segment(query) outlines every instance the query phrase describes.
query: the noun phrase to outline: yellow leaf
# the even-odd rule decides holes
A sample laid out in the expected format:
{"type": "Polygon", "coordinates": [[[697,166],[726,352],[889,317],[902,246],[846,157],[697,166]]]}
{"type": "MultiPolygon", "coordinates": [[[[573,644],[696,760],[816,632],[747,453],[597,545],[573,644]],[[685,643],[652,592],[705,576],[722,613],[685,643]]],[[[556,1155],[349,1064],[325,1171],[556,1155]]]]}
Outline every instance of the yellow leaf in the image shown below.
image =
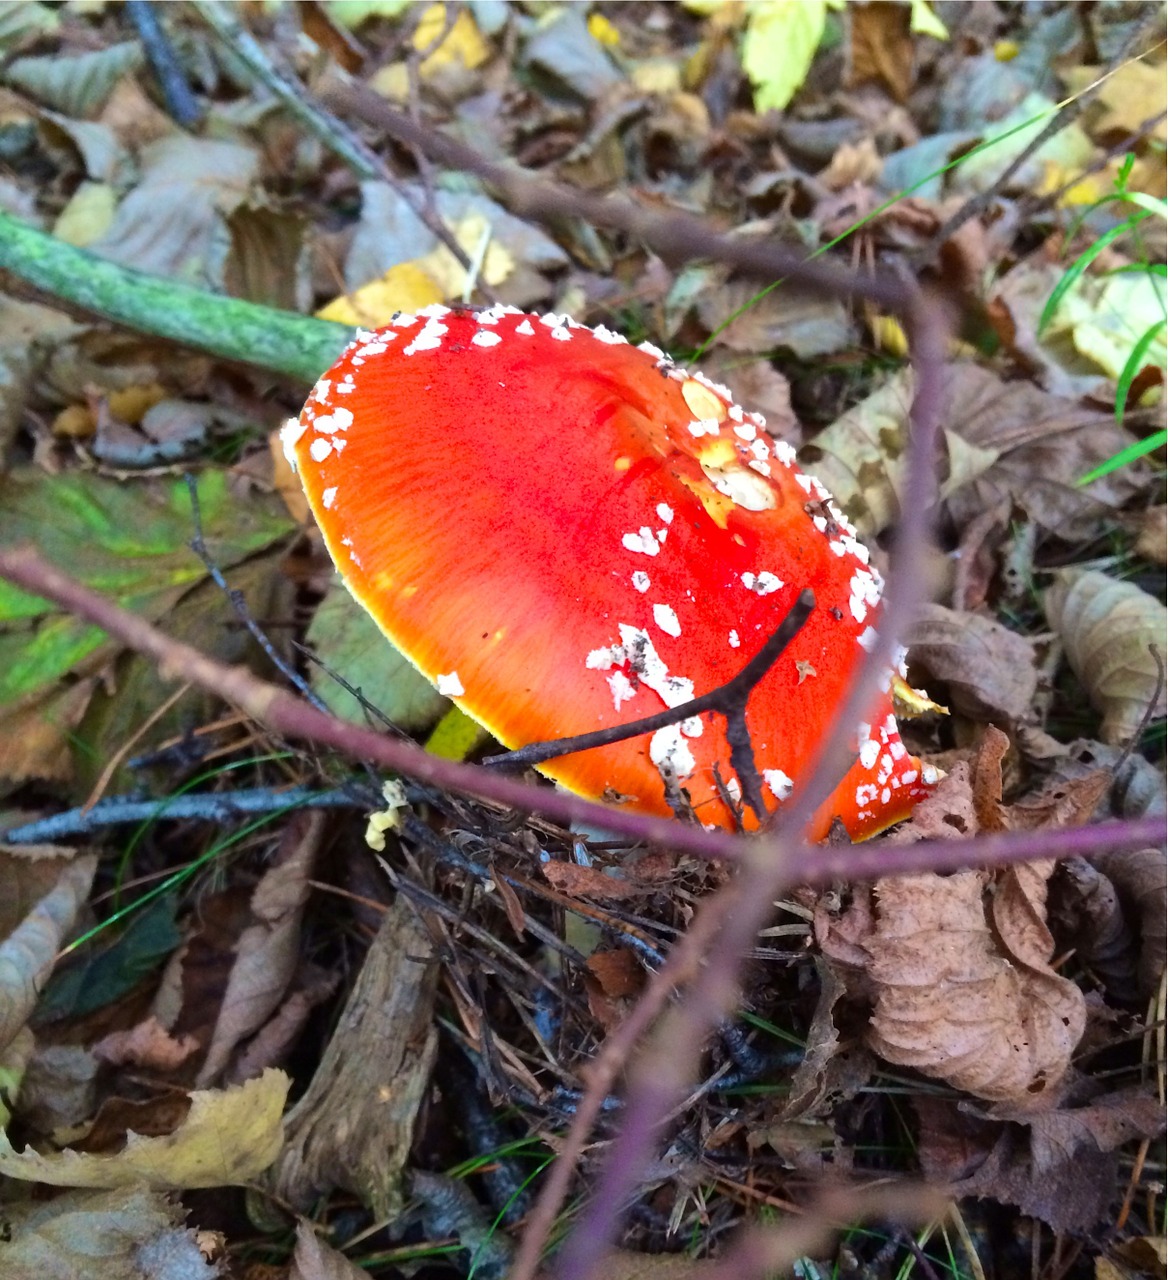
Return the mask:
{"type": "Polygon", "coordinates": [[[235,1088],[191,1092],[191,1107],[184,1121],[169,1135],[146,1137],[131,1133],[123,1149],[108,1154],[62,1150],[43,1154],[29,1147],[17,1154],[5,1133],[0,1135],[0,1175],[49,1185],[113,1189],[142,1183],[157,1190],[205,1188],[246,1183],[256,1178],[278,1155],[283,1141],[282,1114],[291,1079],[282,1072],[268,1068],[261,1076],[235,1088]]]}
{"type": "Polygon", "coordinates": [[[910,29],[913,33],[927,35],[939,40],[947,40],[949,36],[948,30],[940,19],[933,11],[927,0],[910,0],[911,5],[910,22],[910,29]]]}
{"type": "MultiPolygon", "coordinates": [[[[459,62],[466,68],[472,70],[486,62],[491,57],[491,50],[468,11],[464,9],[458,15],[445,39],[420,65],[419,73],[425,80],[444,67],[459,62]]],[[[419,52],[431,46],[442,34],[446,20],[445,7],[440,3],[429,7],[421,17],[414,34],[413,45],[419,52]]]]}
{"type": "Polygon", "coordinates": [[[751,6],[742,47],[742,66],[755,88],[755,106],[759,112],[786,107],[805,80],[824,30],[826,11],[824,0],[764,0],[751,6]]]}
{"type": "MultiPolygon", "coordinates": [[[[514,258],[506,248],[491,237],[489,221],[481,213],[468,213],[450,228],[454,238],[471,263],[479,262],[478,277],[491,286],[499,285],[510,275],[515,265],[514,258]]],[[[467,272],[445,245],[439,245],[417,262],[437,284],[445,298],[461,297],[467,288],[467,272]]]]}
{"type": "Polygon", "coordinates": [[[425,750],[429,753],[444,759],[462,761],[486,741],[489,735],[485,729],[456,706],[452,706],[425,741],[425,750]]]}
{"type": "Polygon", "coordinates": [[[874,342],[879,349],[901,358],[905,357],[908,352],[907,339],[902,327],[895,317],[880,315],[874,315],[868,320],[874,342]]]}
{"type": "Polygon", "coordinates": [[[615,48],[620,45],[620,35],[618,30],[603,14],[593,13],[588,17],[587,24],[589,33],[597,42],[606,47],[615,48]]]}
{"type": "Polygon", "coordinates": [[[1004,63],[1009,62],[1018,56],[1021,46],[1014,40],[1000,40],[995,43],[993,51],[995,60],[1004,63]]]}
{"type": "Polygon", "coordinates": [[[403,103],[409,98],[409,74],[406,62],[395,62],[379,68],[368,81],[369,88],[380,95],[392,101],[403,103]]]}
{"type": "Polygon", "coordinates": [[[53,229],[53,235],[66,243],[79,247],[85,247],[102,237],[113,222],[117,201],[115,192],[109,184],[86,181],[81,184],[58,217],[53,229]]]}
{"type": "Polygon", "coordinates": [[[394,265],[380,278],[362,286],[354,292],[338,297],[317,312],[318,318],[371,328],[386,325],[396,312],[414,312],[429,304],[443,301],[445,295],[433,276],[417,263],[407,262],[394,265]]]}
{"type": "Polygon", "coordinates": [[[917,718],[929,713],[949,715],[948,708],[931,700],[925,691],[912,687],[898,674],[894,672],[892,687],[894,709],[898,717],[906,719],[917,718]]]}

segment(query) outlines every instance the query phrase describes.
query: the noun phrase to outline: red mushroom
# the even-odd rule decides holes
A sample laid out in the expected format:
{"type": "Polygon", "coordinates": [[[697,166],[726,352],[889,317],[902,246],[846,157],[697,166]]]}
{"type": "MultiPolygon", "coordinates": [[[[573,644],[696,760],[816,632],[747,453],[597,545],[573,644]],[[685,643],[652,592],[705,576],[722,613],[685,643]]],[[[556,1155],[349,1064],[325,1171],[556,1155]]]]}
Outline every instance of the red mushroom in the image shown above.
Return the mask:
{"type": "MultiPolygon", "coordinates": [[[[796,468],[792,447],[767,435],[760,415],[743,412],[727,389],[677,366],[648,342],[636,348],[611,330],[500,307],[476,313],[435,306],[358,337],[317,385],[284,439],[329,551],[347,586],[395,646],[507,747],[582,733],[659,712],[722,685],[748,663],[807,586],[817,597],[813,614],[749,697],[746,720],[768,804],[781,804],[845,697],[850,678],[875,636],[882,582],[851,527],[819,482],[796,468]]],[[[681,787],[700,821],[730,827],[736,821],[717,780],[739,797],[721,715],[710,712],[664,730],[550,761],[540,769],[574,792],[668,814],[667,789],[681,787]]],[[[820,838],[837,814],[853,838],[864,838],[906,816],[928,790],[934,775],[902,746],[887,689],[857,732],[856,760],[812,826],[820,838]]]]}

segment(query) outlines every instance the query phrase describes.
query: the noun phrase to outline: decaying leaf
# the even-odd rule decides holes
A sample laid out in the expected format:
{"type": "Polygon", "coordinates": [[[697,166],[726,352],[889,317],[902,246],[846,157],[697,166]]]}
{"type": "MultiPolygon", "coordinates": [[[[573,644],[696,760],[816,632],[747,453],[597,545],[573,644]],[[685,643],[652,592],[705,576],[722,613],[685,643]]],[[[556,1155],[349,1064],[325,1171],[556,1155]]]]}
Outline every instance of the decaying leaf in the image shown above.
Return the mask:
{"type": "MultiPolygon", "coordinates": [[[[86,856],[65,863],[59,869],[55,884],[31,909],[0,944],[0,1050],[8,1045],[24,1026],[56,961],[64,939],[73,926],[82,904],[86,901],[97,863],[96,857],[86,856]]],[[[19,868],[20,861],[11,864],[19,868]]]]}
{"type": "Polygon", "coordinates": [[[1070,666],[1082,684],[1093,706],[1104,716],[1099,735],[1107,743],[1129,741],[1149,712],[1157,719],[1168,714],[1164,677],[1165,637],[1168,630],[1168,611],[1157,599],[1131,583],[1120,582],[1098,571],[1063,570],[1056,574],[1054,584],[1043,596],[1047,620],[1062,640],[1070,666]]]}
{"type": "Polygon", "coordinates": [[[947,683],[947,701],[956,712],[974,720],[996,720],[1016,722],[1027,717],[1038,685],[1033,648],[1027,640],[986,615],[954,611],[937,604],[924,605],[905,640],[910,647],[913,665],[922,667],[934,679],[947,683]]]}
{"type": "Polygon", "coordinates": [[[368,723],[369,714],[359,699],[338,684],[331,673],[335,672],[399,729],[405,732],[423,732],[433,727],[450,704],[412,664],[389,645],[379,627],[342,587],[339,579],[334,575],[327,595],[316,609],[306,637],[323,665],[312,668],[311,679],[315,691],[335,715],[358,724],[368,723]]]}
{"type": "Polygon", "coordinates": [[[296,1245],[286,1280],[366,1280],[368,1273],[319,1237],[308,1220],[301,1218],[297,1226],[296,1245]]]}
{"type": "Polygon", "coordinates": [[[155,1190],[131,1187],[100,1191],[71,1191],[48,1200],[36,1199],[17,1204],[9,1203],[2,1212],[5,1230],[0,1245],[0,1270],[7,1280],[62,1280],[66,1277],[88,1276],[111,1280],[212,1280],[222,1272],[204,1256],[194,1231],[183,1227],[184,1212],[181,1206],[155,1190]]]}
{"type": "Polygon", "coordinates": [[[254,921],[244,929],[235,946],[235,957],[204,1061],[195,1081],[202,1088],[218,1078],[238,1045],[261,1028],[279,1007],[299,961],[300,922],[310,892],[309,881],[325,825],[325,815],[319,811],[294,815],[285,828],[273,865],[263,876],[252,894],[250,909],[254,921]]]}
{"type": "Polygon", "coordinates": [[[1062,1077],[1085,1027],[1085,1005],[1079,988],[1047,967],[1054,945],[1041,916],[1046,881],[1036,874],[1024,886],[1015,881],[1001,910],[994,910],[997,937],[985,918],[989,878],[982,872],[966,871],[947,877],[930,875],[887,879],[878,883],[876,929],[867,945],[872,957],[869,975],[879,988],[868,1037],[869,1046],[889,1062],[912,1067],[987,1100],[1029,1104],[1052,1091],[1062,1077]]]}
{"type": "Polygon", "coordinates": [[[1168,952],[1168,929],[1164,909],[1167,873],[1163,849],[1151,848],[1124,853],[1109,852],[1097,855],[1093,861],[1114,887],[1124,907],[1127,918],[1138,926],[1140,944],[1137,962],[1138,991],[1143,999],[1148,999],[1159,987],[1165,968],[1165,957],[1168,952]]]}
{"type": "Polygon", "coordinates": [[[0,1134],[0,1174],[17,1179],[64,1187],[121,1188],[142,1184],[157,1190],[204,1188],[247,1183],[257,1177],[276,1157],[282,1145],[282,1112],[291,1080],[282,1072],[271,1070],[237,1088],[191,1093],[188,1115],[174,1131],[166,1135],[145,1137],[130,1132],[124,1149],[104,1155],[67,1149],[41,1153],[30,1147],[17,1153],[6,1134],[0,1134]]]}

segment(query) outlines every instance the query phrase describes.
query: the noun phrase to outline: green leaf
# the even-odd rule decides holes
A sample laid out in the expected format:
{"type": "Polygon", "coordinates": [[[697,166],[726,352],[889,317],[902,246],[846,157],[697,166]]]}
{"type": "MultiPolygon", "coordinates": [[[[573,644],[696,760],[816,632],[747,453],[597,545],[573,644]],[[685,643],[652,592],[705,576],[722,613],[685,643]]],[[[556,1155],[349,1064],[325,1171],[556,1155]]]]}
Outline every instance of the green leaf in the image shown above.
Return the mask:
{"type": "Polygon", "coordinates": [[[939,40],[948,40],[949,34],[944,24],[932,9],[927,0],[911,0],[910,30],[914,33],[927,35],[939,40]]]}
{"type": "MultiPolygon", "coordinates": [[[[67,568],[74,577],[133,611],[156,621],[174,607],[184,594],[207,575],[205,568],[187,545],[195,530],[186,484],[180,479],[120,483],[89,474],[49,475],[32,469],[12,473],[0,482],[1,546],[34,541],[49,560],[67,568]]],[[[44,600],[0,583],[0,707],[52,685],[107,643],[104,632],[63,613],[44,600]]],[[[288,533],[292,527],[286,512],[275,503],[241,502],[229,492],[224,474],[210,471],[198,479],[198,492],[204,536],[212,559],[224,570],[288,533]]]]}
{"type": "Polygon", "coordinates": [[[785,108],[805,81],[824,30],[827,7],[823,0],[764,0],[751,6],[742,47],[742,66],[755,88],[755,107],[759,112],[785,108]]]}
{"type": "Polygon", "coordinates": [[[336,581],[318,608],[306,636],[326,670],[313,668],[312,687],[336,716],[363,725],[370,719],[359,700],[338,684],[328,671],[334,671],[356,689],[394,725],[405,732],[420,732],[430,729],[450,704],[391,644],[365,610],[336,581]]]}

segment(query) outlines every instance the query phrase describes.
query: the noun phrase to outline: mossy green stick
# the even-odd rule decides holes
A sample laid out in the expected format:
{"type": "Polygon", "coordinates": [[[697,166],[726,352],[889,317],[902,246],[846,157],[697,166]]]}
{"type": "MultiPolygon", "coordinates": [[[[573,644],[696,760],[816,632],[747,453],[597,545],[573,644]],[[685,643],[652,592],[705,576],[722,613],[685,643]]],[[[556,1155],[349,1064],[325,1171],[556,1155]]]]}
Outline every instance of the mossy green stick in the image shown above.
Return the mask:
{"type": "Polygon", "coordinates": [[[352,328],[214,293],[127,268],[67,244],[24,223],[5,212],[0,212],[0,267],[44,293],[138,331],[168,339],[223,357],[268,369],[310,384],[335,361],[355,332],[352,328]]]}

